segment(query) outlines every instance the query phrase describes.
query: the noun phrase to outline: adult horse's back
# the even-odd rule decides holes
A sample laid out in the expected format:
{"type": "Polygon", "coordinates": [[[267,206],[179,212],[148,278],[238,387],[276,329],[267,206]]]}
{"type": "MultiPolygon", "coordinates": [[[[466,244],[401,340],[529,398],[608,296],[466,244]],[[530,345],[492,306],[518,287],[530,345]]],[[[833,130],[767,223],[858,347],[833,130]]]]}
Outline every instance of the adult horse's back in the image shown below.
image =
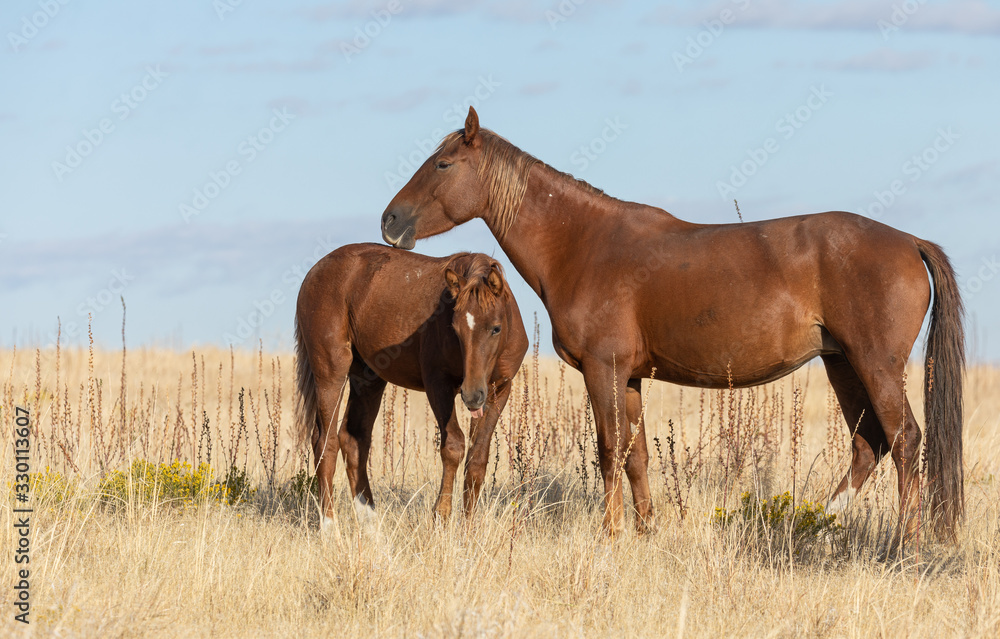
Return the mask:
{"type": "Polygon", "coordinates": [[[535,159],[492,132],[482,129],[472,108],[463,130],[450,134],[390,203],[382,217],[383,239],[400,248],[412,248],[415,240],[440,233],[478,216],[484,220],[518,271],[543,301],[552,321],[555,350],[566,361],[583,372],[594,410],[606,497],[605,526],[612,531],[620,527],[623,503],[614,460],[628,450],[624,468],[631,484],[640,531],[653,522],[647,475],[648,456],[641,416],[640,380],[655,371],[657,380],[717,389],[729,384],[744,387],[779,379],[818,355],[822,358],[853,436],[851,468],[831,497],[830,509],[840,510],[888,452],[897,470],[902,520],[908,533],[915,531],[921,434],[904,393],[904,368],[931,301],[930,271],[935,290],[925,358],[934,380],[925,396],[925,454],[931,510],[939,533],[952,534],[963,513],[962,444],[962,382],[964,355],[961,300],[953,271],[943,251],[934,244],[857,215],[835,212],[732,225],[704,225],[685,222],[656,207],[620,201],[535,159]],[[630,427],[615,423],[616,414],[640,430],[629,450],[630,427]]]}

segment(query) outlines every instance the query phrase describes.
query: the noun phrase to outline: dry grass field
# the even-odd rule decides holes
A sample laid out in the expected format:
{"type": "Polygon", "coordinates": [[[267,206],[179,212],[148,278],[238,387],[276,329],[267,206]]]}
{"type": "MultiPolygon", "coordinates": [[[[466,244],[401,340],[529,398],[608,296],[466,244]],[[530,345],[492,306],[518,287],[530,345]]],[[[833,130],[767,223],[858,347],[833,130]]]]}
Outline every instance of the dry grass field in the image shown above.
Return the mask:
{"type": "MultiPolygon", "coordinates": [[[[430,517],[441,468],[424,395],[389,389],[376,426],[371,467],[379,521],[360,524],[353,515],[340,463],[337,531],[321,536],[310,491],[311,459],[297,442],[294,420],[293,356],[287,353],[62,350],[0,352],[1,483],[7,493],[0,509],[0,636],[163,637],[461,637],[553,636],[998,637],[1000,624],[1000,370],[979,367],[968,370],[965,429],[967,520],[956,545],[939,544],[930,535],[901,555],[888,552],[895,519],[895,473],[887,462],[845,515],[831,523],[818,508],[847,467],[848,433],[821,366],[809,366],[775,384],[751,390],[701,392],[654,382],[643,385],[658,533],[640,538],[630,531],[611,541],[602,534],[593,431],[580,375],[549,359],[527,358],[497,432],[481,508],[470,521],[461,514],[459,489],[453,519],[437,526],[430,517]],[[13,443],[16,405],[31,412],[30,626],[14,622],[17,575],[13,443]]],[[[919,415],[922,374],[918,367],[908,374],[910,399],[919,415]]]]}

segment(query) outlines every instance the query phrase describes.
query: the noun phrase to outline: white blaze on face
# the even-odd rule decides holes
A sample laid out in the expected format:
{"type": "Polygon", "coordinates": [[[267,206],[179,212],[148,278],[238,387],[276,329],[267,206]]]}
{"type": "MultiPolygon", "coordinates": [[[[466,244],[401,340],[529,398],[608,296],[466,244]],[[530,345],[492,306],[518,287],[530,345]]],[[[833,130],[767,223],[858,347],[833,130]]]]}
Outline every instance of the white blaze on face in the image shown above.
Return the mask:
{"type": "Polygon", "coordinates": [[[467,312],[466,315],[467,324],[468,324],[470,330],[473,330],[475,325],[475,319],[471,313],[467,312]]]}

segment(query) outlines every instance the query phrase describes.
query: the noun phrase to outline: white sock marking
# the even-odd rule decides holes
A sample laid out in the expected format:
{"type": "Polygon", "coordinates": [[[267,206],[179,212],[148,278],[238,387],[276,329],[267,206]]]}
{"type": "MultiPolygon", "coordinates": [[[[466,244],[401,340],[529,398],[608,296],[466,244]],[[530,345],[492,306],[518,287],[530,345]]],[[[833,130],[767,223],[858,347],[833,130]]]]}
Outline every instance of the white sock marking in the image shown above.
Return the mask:
{"type": "Polygon", "coordinates": [[[336,529],[336,525],[334,519],[331,518],[324,515],[321,519],[320,529],[322,533],[326,534],[334,532],[336,529]]]}
{"type": "Polygon", "coordinates": [[[832,498],[825,509],[828,514],[838,514],[847,509],[856,491],[850,485],[845,491],[832,498]]]}
{"type": "Polygon", "coordinates": [[[359,494],[353,502],[355,511],[360,521],[366,523],[376,519],[376,515],[373,506],[367,503],[363,495],[359,494]]]}

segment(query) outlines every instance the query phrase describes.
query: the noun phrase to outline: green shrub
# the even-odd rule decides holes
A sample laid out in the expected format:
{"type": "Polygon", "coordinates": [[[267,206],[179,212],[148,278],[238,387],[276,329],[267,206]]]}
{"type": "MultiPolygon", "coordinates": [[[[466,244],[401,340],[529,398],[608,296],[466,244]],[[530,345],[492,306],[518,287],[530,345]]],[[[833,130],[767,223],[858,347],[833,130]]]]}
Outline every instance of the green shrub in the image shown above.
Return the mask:
{"type": "Polygon", "coordinates": [[[115,505],[126,503],[131,499],[143,503],[166,502],[186,507],[209,501],[228,501],[230,494],[227,484],[213,482],[213,472],[210,465],[203,463],[194,470],[189,462],[174,461],[170,464],[156,464],[143,460],[135,460],[127,471],[114,471],[105,476],[98,489],[102,500],[115,505]]]}
{"type": "Polygon", "coordinates": [[[728,527],[738,522],[767,542],[777,541],[784,545],[790,540],[794,551],[798,553],[839,531],[842,527],[836,523],[836,515],[826,513],[823,505],[805,500],[794,507],[792,494],[787,492],[767,498],[759,498],[749,491],[742,494],[740,507],[734,510],[716,508],[713,518],[714,523],[722,527],[728,527]]]}
{"type": "Polygon", "coordinates": [[[218,484],[223,492],[225,500],[231,505],[250,500],[255,496],[257,489],[250,487],[248,476],[245,470],[233,465],[227,471],[225,478],[218,484]]]}
{"type": "Polygon", "coordinates": [[[310,475],[306,469],[302,469],[293,476],[289,482],[289,492],[294,500],[299,503],[306,501],[309,497],[318,498],[318,481],[316,475],[310,475]]]}
{"type": "Polygon", "coordinates": [[[63,475],[46,467],[42,473],[29,473],[29,490],[32,503],[62,504],[67,499],[73,488],[63,475]]]}

